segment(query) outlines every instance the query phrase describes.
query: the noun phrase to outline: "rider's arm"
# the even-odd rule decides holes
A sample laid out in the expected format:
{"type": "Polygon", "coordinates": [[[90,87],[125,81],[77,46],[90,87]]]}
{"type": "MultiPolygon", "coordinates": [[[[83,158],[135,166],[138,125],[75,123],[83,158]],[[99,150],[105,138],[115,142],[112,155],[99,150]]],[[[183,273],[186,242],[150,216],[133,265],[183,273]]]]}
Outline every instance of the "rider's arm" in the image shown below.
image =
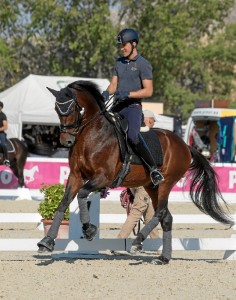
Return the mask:
{"type": "Polygon", "coordinates": [[[152,96],[153,92],[153,81],[150,79],[143,79],[142,82],[143,88],[139,90],[135,91],[131,91],[129,94],[129,98],[147,98],[152,96]]]}
{"type": "Polygon", "coordinates": [[[0,132],[5,132],[3,131],[7,130],[8,126],[8,124],[7,120],[3,120],[3,125],[0,129],[0,132]]]}
{"type": "Polygon", "coordinates": [[[108,91],[110,95],[115,93],[117,89],[118,81],[118,77],[116,76],[112,76],[111,82],[110,83],[107,89],[107,91],[108,91]]]}

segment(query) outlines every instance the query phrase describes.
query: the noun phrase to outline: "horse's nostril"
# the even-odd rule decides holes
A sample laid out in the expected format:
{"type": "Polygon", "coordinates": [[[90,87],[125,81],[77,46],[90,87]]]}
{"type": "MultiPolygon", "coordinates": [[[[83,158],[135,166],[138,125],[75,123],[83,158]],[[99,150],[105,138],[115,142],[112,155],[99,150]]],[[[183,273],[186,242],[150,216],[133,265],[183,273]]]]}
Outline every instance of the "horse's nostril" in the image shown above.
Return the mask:
{"type": "Polygon", "coordinates": [[[73,144],[73,142],[71,141],[67,141],[67,147],[71,147],[73,144]]]}

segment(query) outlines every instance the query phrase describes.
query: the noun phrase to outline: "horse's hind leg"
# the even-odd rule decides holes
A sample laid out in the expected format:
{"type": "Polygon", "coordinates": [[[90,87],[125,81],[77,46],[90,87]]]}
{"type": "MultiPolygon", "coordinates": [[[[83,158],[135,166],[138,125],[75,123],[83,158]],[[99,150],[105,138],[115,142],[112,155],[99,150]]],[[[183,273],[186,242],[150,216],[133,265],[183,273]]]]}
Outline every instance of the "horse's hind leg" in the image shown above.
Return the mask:
{"type": "Polygon", "coordinates": [[[17,160],[15,159],[11,160],[10,161],[10,167],[13,172],[13,174],[17,177],[18,181],[18,185],[19,187],[23,187],[24,185],[24,181],[23,166],[19,166],[17,160]]]}
{"type": "Polygon", "coordinates": [[[134,254],[135,253],[140,252],[142,249],[143,242],[154,228],[159,224],[160,220],[159,216],[156,215],[156,212],[153,217],[142,229],[137,235],[137,236],[133,242],[131,248],[130,252],[134,254]]]}
{"type": "Polygon", "coordinates": [[[172,253],[172,228],[173,218],[167,207],[166,206],[159,214],[160,220],[163,231],[163,247],[161,256],[158,257],[151,262],[154,264],[166,264],[170,261],[172,253]]]}
{"type": "Polygon", "coordinates": [[[171,258],[172,250],[172,225],[173,219],[167,207],[165,207],[160,211],[157,209],[153,217],[149,223],[145,225],[145,226],[137,235],[136,239],[133,241],[132,246],[130,252],[132,253],[136,253],[141,251],[142,249],[143,242],[147,237],[150,233],[159,223],[160,221],[163,231],[163,247],[162,254],[157,259],[152,262],[155,264],[167,264],[171,258]]]}

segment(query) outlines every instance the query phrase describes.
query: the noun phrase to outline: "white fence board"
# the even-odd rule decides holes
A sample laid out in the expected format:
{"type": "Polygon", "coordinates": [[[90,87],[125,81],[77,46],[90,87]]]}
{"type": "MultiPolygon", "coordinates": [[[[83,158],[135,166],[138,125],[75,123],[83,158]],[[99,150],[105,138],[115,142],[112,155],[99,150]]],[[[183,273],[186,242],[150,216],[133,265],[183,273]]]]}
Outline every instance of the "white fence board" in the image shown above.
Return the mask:
{"type": "MultiPolygon", "coordinates": [[[[41,222],[41,218],[40,214],[36,213],[0,213],[0,223],[37,223],[41,222]]],[[[176,224],[216,224],[219,223],[210,217],[210,216],[202,214],[179,214],[177,215],[173,215],[173,223],[176,224]]],[[[100,223],[107,224],[123,224],[127,217],[127,215],[125,214],[100,214],[100,223]]],[[[236,214],[231,216],[235,221],[236,223],[236,214]]]]}
{"type": "MultiPolygon", "coordinates": [[[[55,251],[89,251],[101,251],[110,250],[125,251],[129,251],[133,240],[131,239],[100,239],[89,242],[89,241],[81,239],[76,240],[66,239],[56,239],[55,251]]],[[[172,242],[172,246],[173,250],[224,250],[224,251],[228,250],[235,251],[236,249],[236,238],[173,238],[172,242]]],[[[0,239],[0,251],[38,251],[37,243],[41,240],[39,239],[0,239]]],[[[143,246],[144,251],[151,251],[162,250],[162,239],[145,239],[143,246]]]]}

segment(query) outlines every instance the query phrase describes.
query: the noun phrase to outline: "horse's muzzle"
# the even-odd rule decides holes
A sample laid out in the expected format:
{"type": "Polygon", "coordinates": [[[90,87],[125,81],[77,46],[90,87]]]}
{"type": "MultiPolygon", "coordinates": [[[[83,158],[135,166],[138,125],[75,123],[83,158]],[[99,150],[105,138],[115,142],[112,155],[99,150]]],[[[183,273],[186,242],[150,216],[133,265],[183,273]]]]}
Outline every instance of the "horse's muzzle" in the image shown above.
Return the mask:
{"type": "Polygon", "coordinates": [[[67,133],[66,137],[63,137],[61,134],[60,141],[60,142],[63,146],[68,147],[72,147],[74,145],[75,141],[75,136],[71,135],[68,135],[67,133]]]}

